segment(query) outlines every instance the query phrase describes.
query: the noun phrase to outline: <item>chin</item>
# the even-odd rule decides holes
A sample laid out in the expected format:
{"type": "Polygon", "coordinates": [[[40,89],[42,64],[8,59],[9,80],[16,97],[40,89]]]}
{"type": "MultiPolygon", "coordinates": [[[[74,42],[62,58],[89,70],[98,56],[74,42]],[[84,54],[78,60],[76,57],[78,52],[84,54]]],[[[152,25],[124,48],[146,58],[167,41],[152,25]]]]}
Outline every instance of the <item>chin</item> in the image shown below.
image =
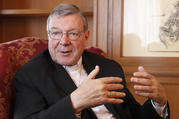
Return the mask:
{"type": "Polygon", "coordinates": [[[57,63],[61,65],[71,66],[74,65],[78,62],[77,58],[73,57],[74,56],[65,57],[59,56],[55,56],[57,57],[53,57],[53,60],[57,63]]]}
{"type": "Polygon", "coordinates": [[[57,63],[62,65],[69,66],[75,65],[76,63],[72,61],[68,61],[64,60],[66,61],[56,61],[57,63]]]}

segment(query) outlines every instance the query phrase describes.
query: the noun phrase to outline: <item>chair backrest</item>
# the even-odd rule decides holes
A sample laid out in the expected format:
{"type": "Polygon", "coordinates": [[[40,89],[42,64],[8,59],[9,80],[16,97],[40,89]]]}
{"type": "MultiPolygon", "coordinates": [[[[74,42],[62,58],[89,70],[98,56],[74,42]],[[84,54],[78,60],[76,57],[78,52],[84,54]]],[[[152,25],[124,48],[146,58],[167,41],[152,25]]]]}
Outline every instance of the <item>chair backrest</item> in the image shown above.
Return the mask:
{"type": "MultiPolygon", "coordinates": [[[[13,82],[14,76],[17,70],[27,62],[42,51],[47,48],[48,44],[48,40],[31,37],[27,37],[23,38],[0,44],[0,119],[9,119],[12,114],[11,107],[12,109],[12,102],[14,95],[14,87],[13,82]]],[[[106,57],[106,55],[101,49],[93,47],[89,47],[91,48],[87,48],[88,51],[106,57]]]]}
{"type": "Polygon", "coordinates": [[[45,49],[47,48],[47,45],[48,41],[44,39],[42,39],[31,37],[27,37],[23,38],[8,42],[0,44],[0,119],[9,119],[11,110],[11,104],[13,96],[13,79],[16,71],[23,65],[28,61],[45,49]]]}

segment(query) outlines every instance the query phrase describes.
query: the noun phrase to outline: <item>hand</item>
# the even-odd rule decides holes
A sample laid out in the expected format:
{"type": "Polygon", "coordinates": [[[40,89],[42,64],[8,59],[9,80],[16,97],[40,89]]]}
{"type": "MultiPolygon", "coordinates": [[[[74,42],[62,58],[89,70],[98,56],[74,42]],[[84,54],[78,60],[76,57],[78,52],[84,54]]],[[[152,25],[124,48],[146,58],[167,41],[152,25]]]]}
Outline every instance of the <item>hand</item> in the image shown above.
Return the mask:
{"type": "Polygon", "coordinates": [[[99,66],[96,66],[94,70],[90,73],[85,81],[73,92],[72,91],[71,98],[72,104],[75,111],[77,113],[81,112],[84,109],[90,107],[94,107],[102,104],[109,103],[122,103],[123,101],[124,100],[117,98],[119,99],[113,97],[124,97],[126,93],[113,91],[112,90],[122,89],[123,87],[123,85],[118,83],[122,82],[122,79],[118,77],[107,77],[96,79],[94,81],[94,79],[99,72],[99,66]]]}
{"type": "Polygon", "coordinates": [[[158,82],[154,76],[146,72],[144,68],[141,66],[138,67],[138,72],[134,72],[133,77],[131,77],[131,82],[135,83],[134,88],[135,92],[137,95],[145,97],[150,98],[154,101],[156,102],[161,106],[165,105],[167,101],[167,97],[164,89],[162,85],[158,82]]]}

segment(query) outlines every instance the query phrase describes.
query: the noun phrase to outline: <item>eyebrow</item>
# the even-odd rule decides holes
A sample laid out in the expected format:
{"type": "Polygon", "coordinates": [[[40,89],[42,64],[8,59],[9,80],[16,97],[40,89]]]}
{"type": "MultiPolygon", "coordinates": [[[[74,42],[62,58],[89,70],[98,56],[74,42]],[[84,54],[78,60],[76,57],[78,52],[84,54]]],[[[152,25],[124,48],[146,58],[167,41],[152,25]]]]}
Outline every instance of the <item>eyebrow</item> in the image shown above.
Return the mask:
{"type": "Polygon", "coordinates": [[[51,29],[58,29],[58,27],[51,27],[51,29]]]}
{"type": "Polygon", "coordinates": [[[68,30],[68,32],[73,31],[81,31],[78,29],[73,29],[75,28],[68,30]]]}
{"type": "MultiPolygon", "coordinates": [[[[67,32],[76,31],[81,31],[79,29],[73,28],[68,30],[67,31],[67,32]]],[[[57,27],[51,27],[51,30],[60,30],[63,31],[57,27]]]]}

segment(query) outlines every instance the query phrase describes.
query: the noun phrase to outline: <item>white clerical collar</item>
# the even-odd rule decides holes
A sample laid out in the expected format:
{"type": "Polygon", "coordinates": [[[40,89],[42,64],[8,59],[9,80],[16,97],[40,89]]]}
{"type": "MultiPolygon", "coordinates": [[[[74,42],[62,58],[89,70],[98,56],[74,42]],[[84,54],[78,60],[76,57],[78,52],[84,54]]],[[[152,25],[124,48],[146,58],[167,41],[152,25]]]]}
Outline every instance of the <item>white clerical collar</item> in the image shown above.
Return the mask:
{"type": "Polygon", "coordinates": [[[76,65],[71,66],[67,66],[63,65],[63,66],[66,70],[70,72],[73,71],[79,70],[82,65],[82,57],[80,57],[80,58],[76,65]]]}

